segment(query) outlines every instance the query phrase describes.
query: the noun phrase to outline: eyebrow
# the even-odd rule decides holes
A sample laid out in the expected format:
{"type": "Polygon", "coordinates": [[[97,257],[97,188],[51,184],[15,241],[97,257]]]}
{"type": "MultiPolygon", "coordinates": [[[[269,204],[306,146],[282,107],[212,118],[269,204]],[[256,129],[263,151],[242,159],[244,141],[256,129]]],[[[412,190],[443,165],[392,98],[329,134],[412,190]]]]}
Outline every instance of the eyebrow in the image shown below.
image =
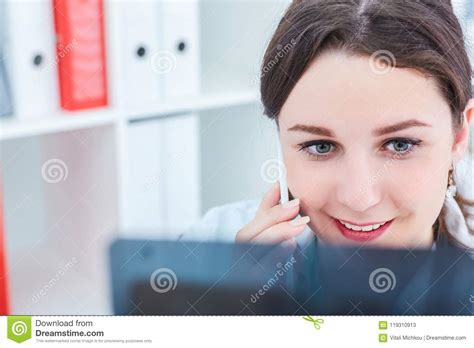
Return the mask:
{"type": "MultiPolygon", "coordinates": [[[[406,121],[383,127],[378,128],[373,130],[372,133],[375,136],[379,136],[413,127],[432,127],[428,124],[415,119],[411,119],[406,121]]],[[[309,133],[313,135],[317,135],[331,137],[335,137],[335,134],[329,129],[324,127],[298,124],[288,129],[288,131],[299,131],[309,133]]]]}

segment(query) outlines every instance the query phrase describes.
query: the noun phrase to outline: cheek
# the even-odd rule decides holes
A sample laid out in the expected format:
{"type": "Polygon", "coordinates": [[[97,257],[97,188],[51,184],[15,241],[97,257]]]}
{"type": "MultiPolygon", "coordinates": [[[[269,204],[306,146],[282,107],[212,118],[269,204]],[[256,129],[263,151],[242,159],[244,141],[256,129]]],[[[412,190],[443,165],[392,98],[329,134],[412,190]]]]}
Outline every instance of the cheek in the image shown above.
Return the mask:
{"type": "Polygon", "coordinates": [[[390,171],[386,186],[390,188],[393,195],[410,207],[414,202],[419,201],[420,197],[426,189],[427,171],[422,167],[418,165],[403,165],[399,165],[390,171]]]}
{"type": "Polygon", "coordinates": [[[446,189],[447,183],[447,174],[449,169],[447,157],[439,156],[418,158],[407,161],[402,161],[396,164],[390,172],[390,177],[386,185],[390,185],[391,191],[397,198],[399,204],[402,205],[415,208],[422,208],[438,206],[442,203],[446,189]]]}
{"type": "Polygon", "coordinates": [[[415,217],[421,224],[428,223],[432,224],[441,211],[443,204],[446,191],[447,181],[447,176],[444,170],[433,168],[431,171],[420,169],[411,172],[414,173],[407,182],[403,192],[404,192],[403,202],[405,202],[411,212],[416,212],[415,217]]]}
{"type": "Polygon", "coordinates": [[[327,203],[333,189],[334,184],[336,181],[333,175],[330,174],[334,172],[329,165],[322,166],[310,161],[292,160],[286,161],[287,167],[287,181],[289,189],[295,198],[299,198],[302,202],[302,206],[310,207],[311,210],[317,210],[327,203]]]}
{"type": "Polygon", "coordinates": [[[443,205],[446,191],[448,167],[440,161],[427,159],[425,160],[415,161],[411,164],[401,165],[390,173],[390,197],[388,201],[393,204],[394,209],[402,217],[393,237],[387,236],[386,240],[379,240],[383,244],[392,237],[394,244],[398,245],[400,240],[412,240],[423,239],[424,235],[419,231],[427,231],[426,233],[431,234],[431,228],[430,230],[425,226],[431,226],[439,215],[443,205]]]}

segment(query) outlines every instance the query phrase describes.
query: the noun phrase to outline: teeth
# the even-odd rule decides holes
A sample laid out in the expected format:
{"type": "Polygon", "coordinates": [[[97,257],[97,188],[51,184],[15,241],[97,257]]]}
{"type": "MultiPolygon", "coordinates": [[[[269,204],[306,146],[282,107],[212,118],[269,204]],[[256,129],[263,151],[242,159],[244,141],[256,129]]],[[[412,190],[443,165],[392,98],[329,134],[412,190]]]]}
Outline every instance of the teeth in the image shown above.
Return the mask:
{"type": "Polygon", "coordinates": [[[381,226],[385,224],[386,222],[379,224],[364,226],[358,226],[343,222],[344,221],[338,220],[340,222],[347,228],[356,231],[371,231],[377,229],[381,226]]]}

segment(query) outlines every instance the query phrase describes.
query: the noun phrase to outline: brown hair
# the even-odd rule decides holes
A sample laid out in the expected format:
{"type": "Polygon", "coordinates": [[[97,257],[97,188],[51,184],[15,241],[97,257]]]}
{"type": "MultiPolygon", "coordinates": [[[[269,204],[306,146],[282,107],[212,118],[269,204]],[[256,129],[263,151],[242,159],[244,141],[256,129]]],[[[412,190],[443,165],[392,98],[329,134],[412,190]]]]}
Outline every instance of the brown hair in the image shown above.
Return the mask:
{"type": "MultiPolygon", "coordinates": [[[[327,50],[341,50],[353,55],[373,57],[377,55],[386,65],[402,68],[414,68],[428,76],[434,78],[440,91],[450,106],[454,133],[462,126],[464,109],[472,96],[471,75],[471,66],[465,47],[463,32],[449,0],[295,0],[290,5],[283,16],[266,50],[261,70],[261,96],[265,115],[277,122],[280,111],[293,88],[313,60],[327,50]]],[[[474,201],[467,200],[458,192],[456,199],[466,219],[473,216],[469,212],[468,207],[474,208],[474,201]]],[[[435,224],[444,232],[443,209],[435,224]]],[[[472,149],[468,155],[472,167],[472,149]]],[[[468,224],[470,234],[474,233],[468,224]]]]}

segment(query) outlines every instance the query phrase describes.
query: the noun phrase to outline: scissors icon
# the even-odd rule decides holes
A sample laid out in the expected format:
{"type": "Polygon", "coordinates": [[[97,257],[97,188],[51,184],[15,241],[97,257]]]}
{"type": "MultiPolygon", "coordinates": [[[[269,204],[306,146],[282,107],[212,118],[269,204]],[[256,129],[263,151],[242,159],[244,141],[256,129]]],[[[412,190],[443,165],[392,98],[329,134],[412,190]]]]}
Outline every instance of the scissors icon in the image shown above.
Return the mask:
{"type": "Polygon", "coordinates": [[[321,327],[321,325],[319,325],[324,323],[324,320],[320,318],[316,319],[315,319],[308,315],[308,316],[303,317],[303,319],[309,321],[313,323],[315,329],[319,330],[321,327]]]}

